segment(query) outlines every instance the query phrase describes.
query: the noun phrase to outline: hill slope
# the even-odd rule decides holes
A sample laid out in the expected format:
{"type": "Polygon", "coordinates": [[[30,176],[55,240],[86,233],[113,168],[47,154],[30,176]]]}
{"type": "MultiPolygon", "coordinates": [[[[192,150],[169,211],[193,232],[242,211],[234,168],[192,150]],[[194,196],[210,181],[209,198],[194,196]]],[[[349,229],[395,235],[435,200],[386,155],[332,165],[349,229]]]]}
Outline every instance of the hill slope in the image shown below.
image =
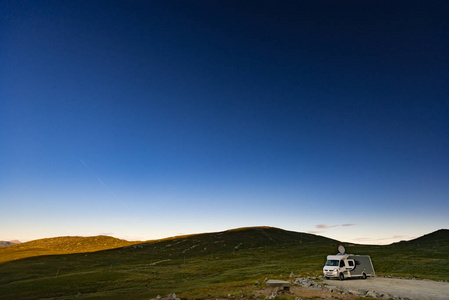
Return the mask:
{"type": "Polygon", "coordinates": [[[416,239],[408,241],[408,243],[413,244],[418,244],[416,243],[423,244],[444,245],[449,246],[449,229],[441,229],[434,232],[425,235],[416,239]]]}
{"type": "MultiPolygon", "coordinates": [[[[39,299],[43,298],[64,299],[82,298],[109,299],[148,299],[174,292],[183,299],[200,299],[227,298],[227,294],[236,295],[254,295],[255,289],[266,288],[263,284],[257,286],[256,281],[262,283],[265,278],[289,280],[290,271],[305,276],[320,275],[327,255],[337,252],[337,241],[314,235],[266,227],[256,227],[179,237],[130,245],[124,247],[96,252],[34,257],[2,263],[0,269],[0,299],[39,299]]],[[[423,245],[419,252],[413,247],[404,247],[400,245],[377,246],[369,245],[355,245],[350,248],[352,253],[371,255],[377,275],[409,276],[443,280],[449,280],[447,270],[449,263],[447,256],[447,246],[423,245]]]]}
{"type": "Polygon", "coordinates": [[[131,242],[107,236],[81,237],[61,237],[41,239],[15,245],[5,248],[0,248],[0,263],[34,256],[79,253],[105,250],[129,246],[136,248],[150,248],[159,249],[163,252],[190,256],[205,253],[215,253],[235,251],[241,249],[245,249],[292,243],[302,244],[321,244],[338,243],[337,241],[311,234],[288,231],[276,228],[266,227],[252,227],[229,230],[222,232],[191,235],[168,238],[160,240],[143,242],[131,242]]]}
{"type": "MultiPolygon", "coordinates": [[[[292,270],[310,273],[320,268],[327,253],[335,250],[336,241],[310,234],[300,233],[265,227],[256,227],[179,237],[130,245],[119,248],[88,253],[80,253],[65,255],[47,255],[0,263],[0,299],[9,299],[14,297],[22,299],[32,299],[51,298],[70,299],[82,296],[110,299],[147,299],[175,292],[183,298],[191,298],[204,299],[202,295],[227,295],[237,289],[252,287],[255,281],[263,282],[265,276],[285,274],[287,278],[292,270]]],[[[66,249],[57,245],[58,249],[66,249]]]]}
{"type": "Polygon", "coordinates": [[[0,263],[13,260],[35,256],[47,255],[64,254],[99,251],[102,250],[117,248],[134,244],[136,242],[131,242],[107,236],[95,236],[93,237],[61,237],[41,239],[18,244],[11,245],[7,247],[0,248],[0,263]]]}
{"type": "Polygon", "coordinates": [[[244,249],[251,249],[270,246],[277,246],[287,244],[314,245],[329,245],[338,243],[338,241],[311,234],[283,230],[278,228],[268,227],[249,227],[230,230],[221,232],[200,234],[181,237],[177,237],[144,243],[132,246],[135,248],[153,248],[172,253],[179,253],[185,255],[195,255],[203,253],[212,253],[233,252],[244,249]]]}

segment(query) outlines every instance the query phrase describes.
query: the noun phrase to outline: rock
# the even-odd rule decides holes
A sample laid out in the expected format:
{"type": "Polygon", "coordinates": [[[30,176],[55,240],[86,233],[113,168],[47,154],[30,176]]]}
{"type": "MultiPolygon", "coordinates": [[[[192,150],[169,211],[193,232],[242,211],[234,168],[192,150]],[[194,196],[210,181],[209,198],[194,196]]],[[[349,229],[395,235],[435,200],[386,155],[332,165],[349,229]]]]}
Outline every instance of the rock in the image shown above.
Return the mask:
{"type": "Polygon", "coordinates": [[[330,292],[332,292],[338,288],[335,286],[328,285],[327,288],[330,292]]]}
{"type": "Polygon", "coordinates": [[[168,294],[166,298],[162,298],[159,294],[155,299],[156,300],[179,300],[181,299],[177,297],[175,293],[171,293],[173,294],[168,294]]]}
{"type": "Polygon", "coordinates": [[[341,294],[343,294],[343,291],[339,288],[337,287],[333,289],[333,292],[341,294]]]}
{"type": "Polygon", "coordinates": [[[375,291],[371,290],[369,291],[364,295],[367,297],[374,298],[378,298],[378,295],[375,291]]]}
{"type": "Polygon", "coordinates": [[[286,287],[290,287],[291,285],[292,284],[288,281],[278,280],[267,280],[266,283],[267,286],[272,287],[282,287],[282,288],[286,287]]]}
{"type": "Polygon", "coordinates": [[[358,292],[360,291],[352,290],[348,290],[348,294],[355,295],[360,295],[363,293],[358,292]]]}

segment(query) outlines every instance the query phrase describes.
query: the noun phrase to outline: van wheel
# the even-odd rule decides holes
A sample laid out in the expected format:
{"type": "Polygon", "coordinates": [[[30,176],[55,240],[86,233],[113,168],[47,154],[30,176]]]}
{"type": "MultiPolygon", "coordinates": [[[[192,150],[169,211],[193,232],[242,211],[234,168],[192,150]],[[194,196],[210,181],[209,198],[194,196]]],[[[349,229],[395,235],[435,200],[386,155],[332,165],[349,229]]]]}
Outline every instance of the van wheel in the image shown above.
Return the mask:
{"type": "Polygon", "coordinates": [[[344,279],[344,274],[342,273],[339,274],[339,278],[342,282],[344,279]]]}
{"type": "Polygon", "coordinates": [[[367,276],[364,272],[362,275],[362,279],[366,279],[367,277],[367,276]]]}

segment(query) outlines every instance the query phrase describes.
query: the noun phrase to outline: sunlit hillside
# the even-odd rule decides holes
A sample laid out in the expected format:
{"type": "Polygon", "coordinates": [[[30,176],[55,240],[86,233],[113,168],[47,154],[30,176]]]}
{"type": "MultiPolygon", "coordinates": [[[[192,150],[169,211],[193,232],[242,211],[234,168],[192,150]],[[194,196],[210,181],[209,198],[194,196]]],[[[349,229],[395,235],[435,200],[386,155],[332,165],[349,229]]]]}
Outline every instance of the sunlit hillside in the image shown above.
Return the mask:
{"type": "Polygon", "coordinates": [[[90,252],[115,248],[131,245],[136,243],[107,236],[82,237],[72,236],[67,237],[58,237],[35,240],[0,248],[0,263],[13,260],[35,256],[65,254],[85,252],[90,252]]]}

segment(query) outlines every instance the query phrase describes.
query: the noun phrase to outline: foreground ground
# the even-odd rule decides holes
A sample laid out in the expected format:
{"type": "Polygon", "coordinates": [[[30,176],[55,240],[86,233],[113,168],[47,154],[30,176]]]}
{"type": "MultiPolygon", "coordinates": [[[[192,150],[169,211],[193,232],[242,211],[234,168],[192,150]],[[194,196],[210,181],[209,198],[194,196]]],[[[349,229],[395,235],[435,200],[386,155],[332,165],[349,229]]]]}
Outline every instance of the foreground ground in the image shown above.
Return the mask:
{"type": "Polygon", "coordinates": [[[326,280],[323,282],[329,286],[335,286],[342,289],[358,291],[356,290],[365,291],[374,291],[379,294],[394,296],[402,298],[419,299],[445,300],[449,299],[449,282],[422,280],[414,280],[390,278],[369,278],[366,280],[346,280],[342,281],[336,280],[326,280]]]}
{"type": "MultiPolygon", "coordinates": [[[[449,293],[449,282],[413,279],[385,278],[376,277],[365,280],[358,279],[341,281],[337,280],[330,280],[312,279],[301,277],[299,278],[291,278],[290,282],[293,284],[287,291],[282,288],[276,287],[269,287],[265,284],[258,284],[253,288],[251,293],[243,292],[244,287],[236,293],[230,294],[219,299],[275,299],[284,300],[293,299],[339,299],[343,300],[366,299],[372,299],[425,300],[444,300],[448,299],[449,293]]],[[[179,295],[174,298],[170,295],[168,298],[160,297],[152,299],[169,300],[175,300],[179,295]]],[[[206,297],[204,299],[217,299],[206,297]]]]}
{"type": "MultiPolygon", "coordinates": [[[[16,259],[0,263],[0,299],[151,299],[173,293],[183,299],[264,299],[272,293],[264,283],[265,279],[289,280],[319,276],[327,255],[335,252],[339,242],[308,234],[291,232],[273,228],[251,228],[183,237],[132,245],[121,248],[95,252],[60,255],[39,255],[45,252],[68,248],[65,237],[56,247],[48,247],[48,241],[39,245],[33,244],[29,249],[10,247],[1,254],[16,259]],[[14,258],[19,254],[27,254],[27,258],[14,258]]],[[[388,246],[347,245],[351,253],[370,255],[377,274],[381,276],[404,277],[416,277],[441,281],[449,281],[449,262],[447,255],[449,248],[449,231],[439,231],[417,240],[388,246]]],[[[329,298],[354,299],[365,296],[374,298],[387,293],[380,290],[376,293],[364,294],[337,290],[333,291],[306,281],[307,285],[292,286],[291,294],[280,294],[277,299],[312,299],[329,298]]],[[[430,292],[407,298],[424,299],[436,288],[429,288],[430,292]]],[[[343,284],[364,284],[353,280],[343,284]]],[[[316,284],[324,285],[318,278],[316,284]]],[[[347,290],[359,290],[355,286],[347,290]]],[[[75,242],[83,245],[84,240],[75,242]]],[[[368,286],[364,291],[371,291],[368,286]]],[[[338,280],[330,283],[336,285],[338,280]]]]}

